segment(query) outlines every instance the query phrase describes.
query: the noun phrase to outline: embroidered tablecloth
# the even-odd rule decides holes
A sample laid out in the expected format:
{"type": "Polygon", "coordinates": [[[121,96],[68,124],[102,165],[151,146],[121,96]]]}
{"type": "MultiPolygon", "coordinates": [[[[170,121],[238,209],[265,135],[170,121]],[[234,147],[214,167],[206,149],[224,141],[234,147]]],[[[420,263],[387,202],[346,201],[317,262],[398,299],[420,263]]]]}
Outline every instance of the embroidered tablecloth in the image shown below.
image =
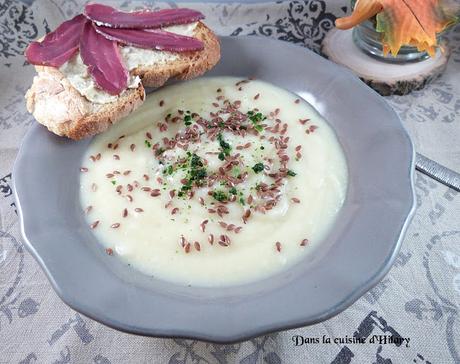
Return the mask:
{"type": "MultiPolygon", "coordinates": [[[[0,4],[0,325],[0,363],[246,363],[460,363],[460,196],[456,192],[421,174],[416,174],[417,211],[392,270],[379,284],[343,313],[325,322],[309,327],[271,334],[233,345],[218,345],[191,340],[146,338],[122,333],[99,324],[72,310],[59,300],[41,269],[23,246],[14,199],[12,194],[11,171],[22,138],[33,119],[25,110],[24,95],[34,74],[33,67],[25,63],[22,53],[29,41],[38,37],[80,11],[84,2],[80,0],[2,0],[0,4]]],[[[303,0],[305,1],[228,3],[217,2],[189,4],[206,14],[206,21],[218,34],[236,36],[246,34],[276,38],[310,48],[318,52],[324,36],[333,26],[334,19],[349,12],[348,0],[303,0]]],[[[425,89],[406,96],[394,96],[386,99],[401,117],[418,151],[448,167],[460,172],[460,27],[448,32],[452,54],[446,74],[425,89]]],[[[153,3],[127,0],[110,2],[117,7],[132,9],[153,3]]],[[[183,5],[170,2],[154,2],[154,6],[162,8],[183,5]]]]}

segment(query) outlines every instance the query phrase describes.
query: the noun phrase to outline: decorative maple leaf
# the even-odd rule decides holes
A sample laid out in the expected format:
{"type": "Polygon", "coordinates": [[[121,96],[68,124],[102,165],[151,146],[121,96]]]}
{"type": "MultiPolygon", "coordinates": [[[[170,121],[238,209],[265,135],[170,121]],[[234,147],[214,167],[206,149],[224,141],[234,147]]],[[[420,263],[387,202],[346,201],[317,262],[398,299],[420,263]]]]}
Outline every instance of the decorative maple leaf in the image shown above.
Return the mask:
{"type": "Polygon", "coordinates": [[[390,51],[395,57],[403,45],[411,45],[417,47],[419,51],[425,51],[434,56],[437,44],[437,34],[441,32],[447,27],[457,21],[455,14],[458,6],[449,1],[443,0],[357,0],[353,12],[350,16],[337,19],[336,24],[337,28],[342,29],[349,29],[376,15],[376,30],[382,34],[383,51],[386,56],[390,51]]]}

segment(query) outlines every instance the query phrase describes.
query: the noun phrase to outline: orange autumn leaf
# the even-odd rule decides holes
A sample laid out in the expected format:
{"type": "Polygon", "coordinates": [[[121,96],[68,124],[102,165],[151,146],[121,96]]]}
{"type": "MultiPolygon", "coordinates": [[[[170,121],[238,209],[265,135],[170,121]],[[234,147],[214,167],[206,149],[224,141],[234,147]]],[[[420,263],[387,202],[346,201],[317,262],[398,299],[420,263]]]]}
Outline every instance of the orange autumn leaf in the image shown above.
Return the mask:
{"type": "Polygon", "coordinates": [[[358,0],[355,5],[354,11],[350,16],[337,19],[336,24],[337,28],[342,29],[349,29],[376,15],[376,30],[382,34],[383,51],[386,56],[390,51],[395,57],[403,45],[411,45],[417,47],[419,51],[427,51],[432,57],[435,53],[437,44],[437,34],[441,32],[448,26],[456,22],[457,19],[455,15],[456,7],[442,0],[358,0]]]}

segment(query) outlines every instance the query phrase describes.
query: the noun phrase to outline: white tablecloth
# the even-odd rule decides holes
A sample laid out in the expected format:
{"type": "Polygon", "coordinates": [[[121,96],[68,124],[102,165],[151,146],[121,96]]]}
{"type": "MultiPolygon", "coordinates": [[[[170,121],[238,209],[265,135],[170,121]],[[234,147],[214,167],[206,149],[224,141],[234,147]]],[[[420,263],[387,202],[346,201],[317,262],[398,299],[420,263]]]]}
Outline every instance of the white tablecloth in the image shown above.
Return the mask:
{"type": "MultiPolygon", "coordinates": [[[[416,175],[417,210],[393,269],[380,283],[346,311],[327,321],[313,326],[264,336],[235,345],[218,345],[189,340],[147,338],[121,333],[97,323],[75,312],[60,301],[37,264],[23,246],[11,186],[11,171],[22,137],[34,119],[25,111],[24,94],[34,74],[32,66],[25,64],[22,54],[28,42],[83,9],[81,0],[3,0],[0,4],[0,322],[0,363],[246,363],[460,363],[460,196],[455,192],[421,174],[416,175]],[[370,342],[374,335],[399,336],[410,340],[408,344],[370,342]],[[310,338],[331,338],[331,343],[315,343],[297,346],[292,338],[297,335],[310,338]],[[334,338],[354,337],[366,338],[366,344],[334,343],[334,338]]],[[[198,3],[188,4],[207,14],[206,22],[222,35],[252,34],[277,38],[319,50],[324,35],[333,25],[334,18],[348,11],[348,0],[306,1],[247,4],[198,3]]],[[[450,32],[452,55],[446,74],[425,89],[404,97],[396,96],[387,99],[401,117],[409,131],[418,151],[455,170],[460,171],[460,92],[460,27],[450,32]]],[[[112,2],[128,10],[149,2],[128,1],[112,2]]],[[[154,4],[161,7],[175,6],[170,2],[154,4]]]]}

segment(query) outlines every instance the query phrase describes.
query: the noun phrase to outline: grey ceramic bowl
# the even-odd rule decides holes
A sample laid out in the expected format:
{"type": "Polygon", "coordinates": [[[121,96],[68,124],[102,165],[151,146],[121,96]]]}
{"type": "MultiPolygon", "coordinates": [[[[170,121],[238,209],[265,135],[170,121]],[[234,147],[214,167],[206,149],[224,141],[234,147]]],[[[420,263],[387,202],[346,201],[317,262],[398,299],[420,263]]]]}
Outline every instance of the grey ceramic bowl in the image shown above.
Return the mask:
{"type": "Polygon", "coordinates": [[[85,223],[78,197],[79,169],[83,154],[90,141],[73,142],[54,135],[38,124],[32,126],[25,137],[14,168],[14,187],[26,246],[42,267],[59,296],[71,307],[87,316],[114,328],[128,332],[159,337],[187,337],[222,343],[238,341],[273,331],[317,323],[341,312],[377,283],[389,270],[399,249],[402,237],[414,209],[413,180],[414,151],[411,142],[398,117],[383,99],[344,69],[303,48],[261,37],[222,38],[222,61],[209,75],[254,76],[299,94],[315,106],[335,130],[346,154],[349,172],[349,187],[345,204],[319,255],[312,261],[305,261],[271,278],[250,284],[225,288],[201,288],[180,286],[146,277],[106,254],[85,223]]]}

